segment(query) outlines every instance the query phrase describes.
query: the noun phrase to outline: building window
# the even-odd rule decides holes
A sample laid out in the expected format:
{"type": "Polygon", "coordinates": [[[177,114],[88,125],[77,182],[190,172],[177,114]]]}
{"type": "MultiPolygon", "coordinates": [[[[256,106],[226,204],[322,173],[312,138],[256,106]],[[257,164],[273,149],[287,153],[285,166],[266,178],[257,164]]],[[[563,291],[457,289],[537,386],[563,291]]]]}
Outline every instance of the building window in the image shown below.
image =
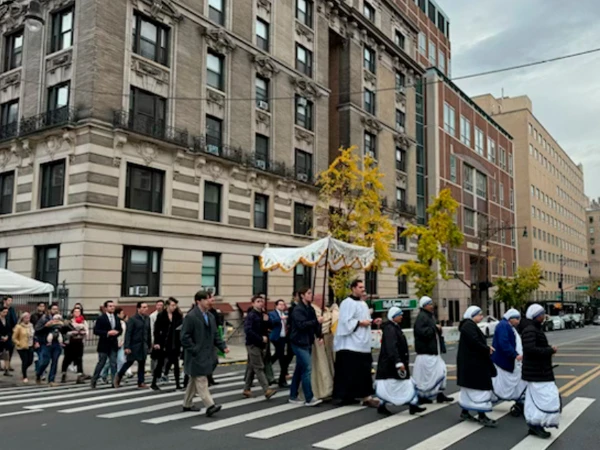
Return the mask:
{"type": "Polygon", "coordinates": [[[450,181],[456,183],[457,181],[457,163],[455,155],[450,154],[450,181]]]}
{"type": "Polygon", "coordinates": [[[306,98],[299,95],[295,96],[296,105],[295,124],[304,128],[312,131],[313,127],[313,102],[306,99],[306,98]]]}
{"type": "Polygon", "coordinates": [[[59,266],[59,261],[60,245],[51,245],[49,246],[40,246],[36,247],[36,273],[35,278],[40,281],[52,284],[55,288],[58,286],[59,266]]]}
{"type": "Polygon", "coordinates": [[[300,72],[309,77],[312,77],[312,69],[313,57],[312,52],[301,45],[296,43],[296,69],[300,72]]]}
{"type": "Polygon", "coordinates": [[[396,156],[396,169],[401,171],[406,172],[406,152],[405,150],[400,148],[396,148],[395,154],[396,156]]]}
{"type": "Polygon", "coordinates": [[[225,6],[224,4],[225,0],[208,0],[209,12],[209,19],[216,23],[220,25],[224,25],[225,19],[225,6]]]}
{"type": "Polygon", "coordinates": [[[464,208],[465,216],[465,227],[467,228],[474,229],[475,227],[475,214],[473,210],[468,209],[464,208]]]}
{"type": "Polygon", "coordinates": [[[432,42],[430,40],[429,45],[429,61],[432,66],[436,66],[436,56],[437,50],[436,45],[432,42]]]}
{"type": "Polygon", "coordinates": [[[403,130],[405,126],[405,117],[406,117],[404,112],[399,110],[396,110],[396,116],[395,114],[396,120],[396,129],[399,130],[403,130]]]}
{"type": "Polygon", "coordinates": [[[445,131],[455,137],[455,110],[448,103],[444,103],[444,127],[445,131]]]}
{"type": "Polygon", "coordinates": [[[211,87],[223,91],[224,89],[224,56],[209,51],[207,54],[207,84],[211,87]]]}
{"type": "Polygon", "coordinates": [[[367,295],[377,295],[378,288],[377,284],[378,284],[377,272],[369,270],[365,272],[365,291],[367,295]]]}
{"type": "Polygon", "coordinates": [[[209,182],[205,182],[204,191],[204,220],[216,222],[221,222],[221,191],[222,187],[220,184],[209,182]]]}
{"type": "Polygon", "coordinates": [[[269,111],[269,80],[256,75],[255,86],[255,95],[257,103],[257,106],[261,109],[269,111]]]}
{"type": "Polygon", "coordinates": [[[465,164],[463,166],[464,170],[463,171],[463,186],[466,191],[473,192],[473,169],[472,167],[465,164]]]}
{"type": "Polygon", "coordinates": [[[499,150],[499,164],[501,168],[506,169],[506,150],[505,152],[504,148],[500,147],[499,150]]]}
{"type": "Polygon", "coordinates": [[[0,174],[0,215],[4,214],[8,214],[12,213],[13,198],[14,186],[14,171],[13,171],[0,174]]]}
{"type": "Polygon", "coordinates": [[[488,154],[488,160],[493,163],[495,164],[496,160],[496,146],[495,141],[494,141],[490,138],[488,138],[487,148],[488,154]]]}
{"type": "Polygon", "coordinates": [[[504,206],[504,186],[502,182],[500,182],[499,185],[499,201],[501,206],[504,206]]]}
{"type": "Polygon", "coordinates": [[[487,176],[482,173],[478,171],[476,173],[476,192],[478,196],[483,198],[487,198],[487,176]]]}
{"type": "Polygon", "coordinates": [[[438,28],[441,32],[445,34],[446,32],[446,25],[445,27],[446,21],[443,15],[439,12],[438,11],[437,20],[438,18],[437,23],[438,28]]]}
{"type": "Polygon", "coordinates": [[[52,28],[51,49],[51,53],[66,49],[72,46],[73,42],[73,15],[74,9],[72,5],[66,9],[57,12],[52,15],[52,28]]]}
{"type": "Polygon", "coordinates": [[[261,229],[268,229],[268,219],[269,197],[261,194],[255,194],[254,203],[254,227],[261,229]]]}
{"type": "Polygon", "coordinates": [[[364,4],[364,15],[369,21],[374,22],[375,22],[375,9],[372,5],[365,1],[364,4]]]}
{"type": "Polygon", "coordinates": [[[406,85],[406,79],[404,73],[397,71],[396,70],[395,77],[395,86],[397,91],[403,91],[406,85]]]}
{"type": "Polygon", "coordinates": [[[149,92],[133,87],[132,86],[130,97],[129,127],[138,132],[152,136],[161,135],[165,132],[166,99],[165,99],[149,92]]]}
{"type": "Polygon", "coordinates": [[[256,32],[257,46],[266,52],[268,52],[270,47],[269,42],[269,24],[261,19],[257,18],[256,23],[256,32]]]}
{"type": "Polygon", "coordinates": [[[402,275],[398,277],[398,295],[408,295],[408,283],[406,275],[402,275]]]}
{"type": "Polygon", "coordinates": [[[5,71],[11,70],[19,67],[22,65],[23,45],[23,29],[19,30],[6,36],[5,37],[5,44],[4,48],[5,60],[5,71]]]}
{"type": "Polygon", "coordinates": [[[446,61],[445,54],[441,51],[443,50],[439,50],[438,53],[438,65],[442,73],[446,73],[446,61]]]}
{"type": "Polygon", "coordinates": [[[463,116],[461,114],[460,121],[461,142],[467,146],[470,147],[471,143],[471,124],[469,120],[463,116]]]}
{"type": "Polygon", "coordinates": [[[483,131],[476,127],[475,130],[475,147],[476,153],[477,153],[481,156],[485,155],[484,154],[484,136],[483,131]]]}
{"type": "Polygon", "coordinates": [[[395,34],[395,41],[396,45],[402,49],[405,49],[405,35],[399,31],[396,31],[395,34]]]}
{"type": "Polygon", "coordinates": [[[145,296],[156,297],[160,295],[161,261],[162,250],[154,248],[132,247],[124,246],[123,263],[122,285],[121,294],[124,297],[143,297],[145,296]]]}
{"type": "Polygon", "coordinates": [[[222,120],[211,116],[206,116],[206,139],[207,149],[209,153],[219,154],[222,146],[222,120]]]}
{"type": "Polygon", "coordinates": [[[400,227],[398,228],[397,229],[397,249],[400,251],[407,251],[407,238],[401,235],[405,232],[405,228],[400,227]]]}
{"type": "Polygon", "coordinates": [[[0,126],[0,139],[8,139],[13,137],[17,135],[18,131],[19,109],[19,100],[14,100],[2,104],[0,110],[1,117],[0,126]]]}
{"type": "Polygon", "coordinates": [[[62,160],[45,163],[40,166],[41,177],[40,204],[40,208],[47,208],[59,206],[62,206],[64,201],[65,177],[65,161],[63,158],[62,160]]]}
{"type": "Polygon", "coordinates": [[[7,269],[8,255],[8,250],[0,250],[0,268],[5,269],[7,269]]]}
{"type": "Polygon", "coordinates": [[[163,65],[168,65],[169,29],[162,24],[147,18],[136,12],[133,22],[133,52],[163,65]]]}
{"type": "Polygon", "coordinates": [[[424,57],[426,54],[426,37],[424,33],[420,32],[419,31],[418,39],[419,53],[421,53],[424,57]]]}
{"type": "Polygon", "coordinates": [[[365,148],[364,153],[366,157],[367,155],[376,160],[377,158],[377,144],[376,137],[373,133],[365,132],[364,137],[364,142],[365,148]]]}
{"type": "Polygon", "coordinates": [[[396,205],[399,209],[403,209],[406,205],[406,190],[402,188],[396,188],[396,205]]]}
{"type": "Polygon", "coordinates": [[[127,169],[126,190],[125,207],[127,208],[158,213],[163,213],[164,172],[162,171],[132,164],[128,164],[127,169]]]}
{"type": "Polygon", "coordinates": [[[509,196],[510,208],[512,211],[514,208],[514,192],[512,187],[509,192],[509,196]]]}
{"type": "Polygon", "coordinates": [[[312,181],[313,165],[312,158],[312,154],[298,149],[295,149],[295,161],[296,179],[301,181],[308,182],[312,181]]]}
{"type": "Polygon", "coordinates": [[[220,263],[221,255],[217,253],[203,253],[201,280],[202,288],[206,290],[210,289],[215,295],[219,295],[220,267],[220,263]]]}
{"type": "Polygon", "coordinates": [[[305,287],[312,287],[312,269],[309,267],[301,264],[295,265],[294,274],[293,287],[294,293],[305,287]]]}
{"type": "Polygon", "coordinates": [[[312,29],[312,22],[313,4],[312,0],[296,0],[296,19],[302,23],[312,29]]]}
{"type": "Polygon", "coordinates": [[[311,235],[313,226],[313,210],[312,206],[302,204],[298,203],[295,203],[294,208],[294,234],[301,235],[311,235]]]}
{"type": "Polygon", "coordinates": [[[255,136],[255,153],[254,157],[257,168],[266,169],[269,161],[269,138],[263,135],[257,134],[255,136]]]}
{"type": "Polygon", "coordinates": [[[436,10],[435,5],[430,2],[428,2],[428,16],[432,23],[435,24],[436,24],[436,15],[437,11],[436,10]]]}
{"type": "Polygon", "coordinates": [[[376,54],[374,50],[367,46],[364,46],[364,68],[368,70],[372,73],[376,73],[376,54]]]}
{"type": "Polygon", "coordinates": [[[508,171],[512,176],[513,172],[513,158],[512,154],[508,154],[508,171]]]}
{"type": "Polygon", "coordinates": [[[260,264],[260,257],[254,255],[253,262],[253,295],[257,295],[261,294],[268,295],[268,272],[262,272],[260,264]]]}
{"type": "Polygon", "coordinates": [[[69,105],[70,89],[70,82],[60,84],[56,85],[49,88],[48,93],[48,100],[47,111],[49,112],[56,111],[60,109],[69,105]]]}
{"type": "Polygon", "coordinates": [[[365,89],[364,94],[364,98],[365,110],[370,114],[375,115],[376,113],[376,96],[375,92],[371,91],[372,90],[365,89]]]}

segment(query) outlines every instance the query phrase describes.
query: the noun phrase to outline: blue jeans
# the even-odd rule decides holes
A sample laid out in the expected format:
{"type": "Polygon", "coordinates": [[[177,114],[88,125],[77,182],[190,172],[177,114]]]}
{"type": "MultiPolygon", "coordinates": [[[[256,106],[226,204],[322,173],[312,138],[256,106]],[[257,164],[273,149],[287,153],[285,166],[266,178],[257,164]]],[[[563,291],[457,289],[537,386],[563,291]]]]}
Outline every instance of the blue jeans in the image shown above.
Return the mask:
{"type": "MultiPolygon", "coordinates": [[[[117,356],[117,372],[119,371],[126,361],[126,358],[124,352],[124,347],[120,347],[118,351],[117,356]]],[[[100,375],[102,379],[108,378],[108,374],[110,369],[110,361],[107,361],[100,375]]]]}
{"type": "Polygon", "coordinates": [[[60,344],[54,341],[51,345],[41,345],[40,360],[36,374],[39,379],[50,364],[51,365],[48,380],[49,384],[54,382],[58,367],[58,361],[62,352],[62,348],[60,344]]]}
{"type": "Polygon", "coordinates": [[[311,380],[312,366],[311,353],[312,347],[300,347],[292,344],[292,350],[296,357],[296,365],[290,389],[290,398],[294,400],[298,397],[299,384],[302,382],[302,388],[304,393],[305,401],[310,402],[313,398],[313,394],[311,380]]]}

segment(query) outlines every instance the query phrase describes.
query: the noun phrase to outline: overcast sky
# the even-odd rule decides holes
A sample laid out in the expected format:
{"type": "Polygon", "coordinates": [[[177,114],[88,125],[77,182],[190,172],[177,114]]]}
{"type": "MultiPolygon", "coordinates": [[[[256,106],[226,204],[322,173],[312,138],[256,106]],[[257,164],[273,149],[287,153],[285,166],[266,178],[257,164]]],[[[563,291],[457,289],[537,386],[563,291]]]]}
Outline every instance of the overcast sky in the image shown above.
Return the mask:
{"type": "MultiPolygon", "coordinates": [[[[600,47],[600,0],[579,0],[572,2],[557,0],[438,0],[438,4],[448,15],[451,23],[450,34],[452,49],[452,77],[456,77],[540,60],[600,47]]],[[[600,52],[594,54],[505,73],[460,81],[456,83],[471,96],[487,93],[500,97],[503,87],[505,96],[529,95],[533,103],[534,114],[576,163],[583,163],[586,195],[592,198],[600,196],[600,52]]]]}

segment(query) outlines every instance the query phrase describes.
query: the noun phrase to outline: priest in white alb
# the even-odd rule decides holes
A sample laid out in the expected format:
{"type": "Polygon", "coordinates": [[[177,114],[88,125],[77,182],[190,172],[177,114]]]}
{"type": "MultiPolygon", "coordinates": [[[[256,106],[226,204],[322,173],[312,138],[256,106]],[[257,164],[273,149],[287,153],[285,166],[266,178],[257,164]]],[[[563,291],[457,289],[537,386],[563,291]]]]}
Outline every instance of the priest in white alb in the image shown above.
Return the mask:
{"type": "Polygon", "coordinates": [[[333,397],[336,402],[342,404],[351,404],[358,400],[365,406],[378,407],[379,403],[373,396],[374,392],[371,372],[372,368],[371,339],[371,323],[380,324],[382,319],[372,320],[367,304],[360,299],[365,289],[362,280],[355,280],[350,284],[352,294],[341,303],[336,331],[334,338],[335,367],[333,397]]]}

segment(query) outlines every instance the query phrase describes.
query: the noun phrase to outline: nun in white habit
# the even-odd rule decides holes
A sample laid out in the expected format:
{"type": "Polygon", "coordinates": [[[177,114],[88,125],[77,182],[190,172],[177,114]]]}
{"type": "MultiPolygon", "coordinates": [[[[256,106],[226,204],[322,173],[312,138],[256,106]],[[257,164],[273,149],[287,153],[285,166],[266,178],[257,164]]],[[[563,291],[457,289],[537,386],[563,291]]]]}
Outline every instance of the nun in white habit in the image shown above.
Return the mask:
{"type": "Polygon", "coordinates": [[[382,344],[378,362],[375,385],[376,395],[381,401],[378,412],[385,415],[391,414],[384,404],[389,403],[396,406],[409,404],[409,414],[424,412],[425,408],[418,406],[418,394],[413,381],[410,377],[409,362],[409,348],[400,324],[403,317],[403,311],[397,307],[392,307],[388,312],[388,321],[383,325],[382,344]]]}
{"type": "Polygon", "coordinates": [[[420,404],[432,403],[432,400],[437,398],[437,403],[452,402],[453,398],[445,396],[443,392],[446,387],[447,368],[445,362],[441,356],[441,348],[440,344],[441,328],[437,323],[433,314],[434,308],[433,301],[430,297],[424,296],[420,299],[420,311],[414,326],[414,342],[416,357],[413,372],[413,378],[417,388],[420,404]]]}
{"type": "Polygon", "coordinates": [[[552,435],[545,428],[558,428],[561,410],[561,401],[559,392],[555,382],[552,364],[552,356],[557,352],[557,348],[549,345],[542,328],[542,324],[545,317],[545,310],[540,304],[533,304],[528,308],[526,316],[531,322],[523,331],[522,335],[523,347],[523,359],[522,378],[528,383],[525,398],[525,408],[524,412],[526,421],[529,427],[529,433],[540,438],[547,439],[552,435]]]}
{"type": "Polygon", "coordinates": [[[460,336],[457,359],[457,384],[461,387],[459,397],[459,404],[462,409],[460,419],[466,421],[476,421],[487,427],[495,427],[497,423],[485,414],[492,411],[492,378],[495,374],[495,368],[490,357],[493,352],[493,348],[487,345],[486,339],[483,333],[477,325],[483,318],[482,309],[476,306],[472,306],[467,309],[459,326],[460,336]],[[479,413],[477,417],[471,415],[470,411],[479,413]]]}
{"type": "Polygon", "coordinates": [[[497,376],[493,378],[494,396],[494,403],[502,401],[513,401],[518,402],[511,411],[513,415],[518,416],[522,414],[523,409],[522,405],[527,384],[522,378],[522,368],[523,348],[521,338],[516,329],[520,323],[521,315],[516,309],[509,309],[504,315],[503,319],[497,326],[494,335],[492,346],[495,350],[492,356],[493,361],[497,371],[497,376]]]}

